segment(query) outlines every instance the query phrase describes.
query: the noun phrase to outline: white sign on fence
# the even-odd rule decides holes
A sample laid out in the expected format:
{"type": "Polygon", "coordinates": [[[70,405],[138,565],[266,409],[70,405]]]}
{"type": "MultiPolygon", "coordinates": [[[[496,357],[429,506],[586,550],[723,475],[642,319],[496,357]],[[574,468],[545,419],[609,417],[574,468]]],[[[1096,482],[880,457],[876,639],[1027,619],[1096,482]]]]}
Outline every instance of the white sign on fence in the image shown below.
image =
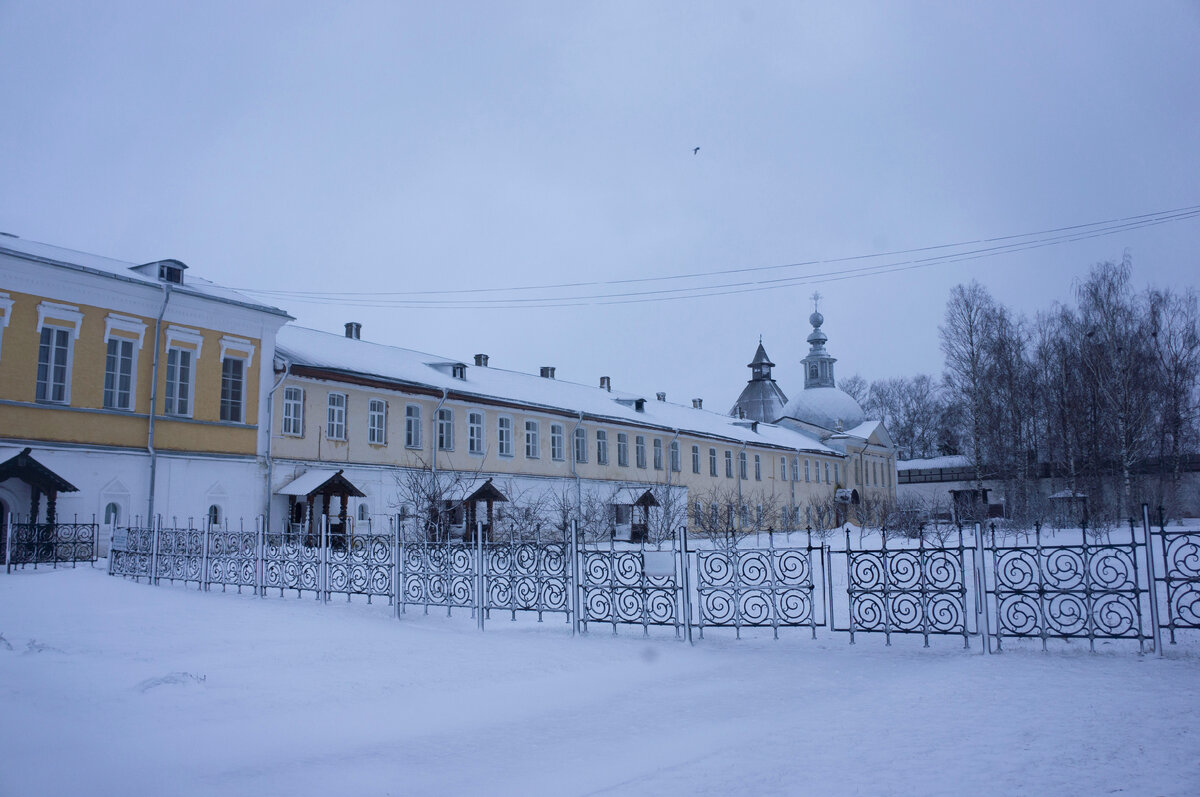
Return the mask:
{"type": "Polygon", "coordinates": [[[647,577],[674,577],[676,570],[676,556],[674,552],[660,551],[647,551],[643,553],[644,561],[644,572],[647,577]]]}
{"type": "Polygon", "coordinates": [[[127,550],[128,544],[128,528],[114,528],[111,537],[111,543],[110,550],[123,552],[127,550]]]}

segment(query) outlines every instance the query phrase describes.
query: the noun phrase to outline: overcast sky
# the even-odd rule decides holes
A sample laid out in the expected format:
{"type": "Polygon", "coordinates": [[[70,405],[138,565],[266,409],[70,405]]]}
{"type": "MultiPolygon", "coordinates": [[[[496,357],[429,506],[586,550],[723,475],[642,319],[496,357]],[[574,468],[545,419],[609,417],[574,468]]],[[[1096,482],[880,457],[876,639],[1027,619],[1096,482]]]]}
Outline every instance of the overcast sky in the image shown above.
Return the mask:
{"type": "MultiPolygon", "coordinates": [[[[173,256],[216,283],[251,289],[372,293],[496,288],[679,275],[860,256],[1030,232],[1200,205],[1200,4],[1193,2],[1097,3],[612,3],[97,3],[0,1],[0,231],[138,263],[173,256]]],[[[483,309],[368,307],[272,298],[306,326],[340,332],[344,320],[361,320],[366,338],[464,359],[486,351],[495,366],[531,371],[555,364],[560,378],[594,384],[602,373],[621,386],[726,410],[743,385],[760,334],[788,395],[800,390],[810,294],[818,288],[839,376],[881,377],[942,370],[937,332],[950,286],[974,278],[1026,314],[1070,298],[1073,284],[1093,263],[1131,252],[1138,284],[1191,286],[1200,272],[1200,217],[1059,245],[852,279],[682,300],[562,307],[483,309]]],[[[910,260],[905,255],[687,280],[518,292],[381,297],[451,301],[596,295],[771,279],[910,260]]]]}

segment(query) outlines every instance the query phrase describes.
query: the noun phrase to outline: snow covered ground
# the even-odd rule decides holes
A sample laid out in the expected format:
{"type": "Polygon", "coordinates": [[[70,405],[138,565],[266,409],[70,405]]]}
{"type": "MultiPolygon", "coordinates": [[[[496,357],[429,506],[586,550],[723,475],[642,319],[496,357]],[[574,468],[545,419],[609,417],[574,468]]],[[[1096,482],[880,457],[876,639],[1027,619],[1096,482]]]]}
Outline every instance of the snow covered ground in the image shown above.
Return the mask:
{"type": "Polygon", "coordinates": [[[810,794],[833,795],[1192,795],[1200,793],[1200,647],[1194,640],[1168,649],[1168,658],[1139,657],[1130,643],[1061,645],[1048,655],[1026,648],[986,658],[947,638],[922,651],[919,639],[900,639],[889,650],[875,637],[850,647],[843,636],[751,632],[740,642],[718,631],[692,648],[667,634],[644,640],[636,628],[614,638],[607,629],[573,640],[562,617],[512,623],[494,618],[481,635],[467,614],[411,613],[396,622],[387,605],[257,597],[133,583],[87,568],[0,575],[0,795],[367,795],[810,794]]]}

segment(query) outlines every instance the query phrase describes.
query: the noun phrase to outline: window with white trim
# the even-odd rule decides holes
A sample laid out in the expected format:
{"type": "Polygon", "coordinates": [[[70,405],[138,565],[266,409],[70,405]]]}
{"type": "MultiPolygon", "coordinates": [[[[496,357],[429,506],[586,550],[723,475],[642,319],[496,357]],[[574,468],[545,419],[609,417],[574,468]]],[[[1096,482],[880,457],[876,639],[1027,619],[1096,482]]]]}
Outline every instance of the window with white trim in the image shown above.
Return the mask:
{"type": "Polygon", "coordinates": [[[743,480],[748,479],[748,464],[747,455],[745,451],[740,451],[738,455],[738,470],[739,478],[743,480]]]}
{"type": "Polygon", "coordinates": [[[805,482],[810,482],[810,460],[806,458],[804,461],[804,478],[805,482]]]}
{"type": "Polygon", "coordinates": [[[724,452],[725,466],[725,474],[726,478],[733,478],[733,458],[732,453],[729,449],[724,452]]]}
{"type": "Polygon", "coordinates": [[[825,478],[825,483],[828,484],[830,483],[830,467],[828,462],[824,462],[825,478]]]}
{"type": "Polygon", "coordinates": [[[450,451],[454,449],[453,411],[447,408],[442,408],[437,411],[436,425],[437,433],[437,450],[450,451]]]}
{"type": "Polygon", "coordinates": [[[537,421],[530,421],[528,419],[525,423],[525,457],[531,459],[536,459],[540,457],[539,425],[537,421]]]}
{"type": "Polygon", "coordinates": [[[653,456],[654,468],[657,470],[663,470],[663,451],[662,440],[656,437],[653,441],[653,456]]]}
{"type": "Polygon", "coordinates": [[[692,445],[691,449],[692,463],[692,472],[698,475],[701,471],[701,464],[700,447],[697,445],[692,445]]]}
{"type": "Polygon", "coordinates": [[[618,466],[626,468],[629,464],[628,439],[627,433],[619,432],[617,438],[618,466]]]}
{"type": "Polygon", "coordinates": [[[384,399],[370,399],[368,405],[368,443],[378,445],[386,445],[387,403],[384,399]]]}
{"type": "Polygon", "coordinates": [[[597,464],[604,466],[609,465],[607,430],[597,430],[596,435],[596,450],[597,464]]]}
{"type": "Polygon", "coordinates": [[[798,482],[800,477],[799,458],[798,456],[792,458],[792,480],[798,482]]]}
{"type": "Polygon", "coordinates": [[[245,418],[244,408],[245,396],[245,360],[239,358],[227,357],[222,360],[222,369],[220,403],[220,420],[225,421],[239,423],[243,422],[245,418]]]}
{"type": "Polygon", "coordinates": [[[329,392],[327,402],[327,420],[326,437],[331,440],[346,441],[346,421],[347,395],[343,393],[329,392]]]}
{"type": "Polygon", "coordinates": [[[281,432],[285,435],[299,437],[303,435],[304,392],[302,388],[296,387],[285,387],[283,395],[283,411],[281,432]]]}
{"type": "Polygon", "coordinates": [[[754,466],[755,480],[761,481],[762,477],[761,458],[760,454],[754,454],[754,466]]]}
{"type": "Polygon", "coordinates": [[[165,384],[164,414],[187,417],[191,415],[191,402],[193,379],[193,368],[194,354],[193,350],[177,347],[170,347],[167,353],[165,384]]]}
{"type": "Polygon", "coordinates": [[[133,410],[133,389],[135,354],[134,340],[120,337],[110,337],[107,342],[106,364],[103,401],[104,409],[133,410]]]}
{"type": "Polygon", "coordinates": [[[672,441],[669,448],[669,454],[670,470],[674,472],[681,472],[681,458],[680,447],[678,441],[672,441]]]}
{"type": "Polygon", "coordinates": [[[41,330],[37,370],[36,401],[59,403],[70,403],[70,382],[73,347],[73,337],[70,329],[46,325],[41,330]]]}
{"type": "Polygon", "coordinates": [[[421,406],[413,404],[407,404],[405,410],[405,444],[407,448],[418,449],[422,448],[421,419],[421,406]]]}
{"type": "Polygon", "coordinates": [[[576,463],[587,463],[587,446],[586,429],[579,427],[574,430],[574,454],[576,463]]]}
{"type": "Polygon", "coordinates": [[[644,469],[647,467],[647,463],[646,444],[645,437],[638,434],[635,438],[635,447],[636,467],[644,469]]]}
{"type": "Polygon", "coordinates": [[[834,470],[834,483],[837,484],[841,482],[840,475],[840,463],[835,462],[833,466],[834,470]]]}
{"type": "Polygon", "coordinates": [[[552,460],[561,461],[565,459],[565,448],[564,429],[561,424],[551,424],[551,450],[552,460]]]}
{"type": "Polygon", "coordinates": [[[718,477],[718,461],[717,450],[711,446],[708,453],[709,455],[709,469],[711,477],[718,477]]]}
{"type": "Polygon", "coordinates": [[[513,457],[513,422],[512,418],[505,416],[500,416],[497,421],[498,455],[504,457],[513,457]]]}
{"type": "Polygon", "coordinates": [[[485,446],[484,429],[484,414],[481,412],[470,412],[468,415],[468,449],[469,453],[477,455],[483,455],[485,446]]]}

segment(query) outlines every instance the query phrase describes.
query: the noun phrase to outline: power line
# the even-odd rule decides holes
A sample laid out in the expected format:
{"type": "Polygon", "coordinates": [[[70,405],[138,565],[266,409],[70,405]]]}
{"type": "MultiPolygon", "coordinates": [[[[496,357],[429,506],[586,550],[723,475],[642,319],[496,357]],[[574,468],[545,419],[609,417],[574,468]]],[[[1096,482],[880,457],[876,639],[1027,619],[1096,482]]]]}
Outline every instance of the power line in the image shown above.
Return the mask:
{"type": "Polygon", "coordinates": [[[789,264],[732,269],[667,276],[501,288],[399,292],[328,292],[235,288],[242,292],[290,299],[294,302],[364,307],[410,309],[500,309],[565,307],[638,303],[729,295],[845,280],[983,258],[1074,242],[1162,224],[1187,220],[1200,216],[1200,205],[1177,209],[1024,233],[881,253],[815,260],[789,264]],[[852,262],[904,254],[916,254],[976,245],[986,244],[973,249],[915,259],[764,279],[727,282],[702,285],[560,296],[438,299],[402,298],[387,299],[381,297],[411,297],[433,295],[487,294],[580,287],[598,287],[679,280],[797,268],[807,266],[852,262]]]}

